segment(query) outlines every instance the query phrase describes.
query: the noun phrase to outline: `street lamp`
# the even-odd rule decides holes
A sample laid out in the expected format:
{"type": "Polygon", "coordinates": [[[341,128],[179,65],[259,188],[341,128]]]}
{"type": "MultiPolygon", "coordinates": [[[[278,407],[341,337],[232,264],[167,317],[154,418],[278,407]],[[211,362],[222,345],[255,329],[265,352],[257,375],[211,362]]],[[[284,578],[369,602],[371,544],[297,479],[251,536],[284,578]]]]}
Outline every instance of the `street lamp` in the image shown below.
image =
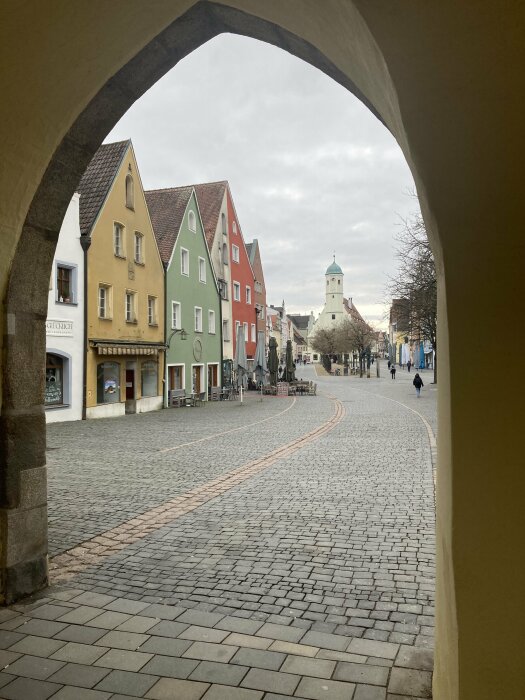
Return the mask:
{"type": "Polygon", "coordinates": [[[180,333],[181,339],[183,341],[187,339],[187,332],[182,328],[180,329],[173,329],[168,338],[166,344],[166,348],[169,349],[172,340],[174,336],[178,333],[180,333]]]}

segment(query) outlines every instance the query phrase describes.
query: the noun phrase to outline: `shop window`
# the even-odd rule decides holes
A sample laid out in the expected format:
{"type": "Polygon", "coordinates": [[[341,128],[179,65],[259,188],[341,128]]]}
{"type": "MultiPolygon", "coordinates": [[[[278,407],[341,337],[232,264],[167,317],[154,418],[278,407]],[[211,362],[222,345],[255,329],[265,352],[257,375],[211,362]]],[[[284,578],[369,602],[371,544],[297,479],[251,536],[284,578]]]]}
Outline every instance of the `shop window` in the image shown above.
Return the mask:
{"type": "Polygon", "coordinates": [[[134,184],[132,176],[129,173],[126,177],[125,184],[126,207],[133,210],[134,208],[134,184]]]}
{"type": "Polygon", "coordinates": [[[119,363],[113,362],[102,362],[97,367],[97,403],[101,404],[106,403],[115,403],[120,401],[120,367],[119,363]]]}
{"type": "Polygon", "coordinates": [[[146,361],[142,363],[141,370],[141,393],[143,397],[157,396],[158,388],[158,376],[157,363],[154,361],[146,361]]]}
{"type": "Polygon", "coordinates": [[[46,358],[45,393],[44,397],[46,406],[64,405],[64,358],[58,355],[47,353],[46,358]]]}

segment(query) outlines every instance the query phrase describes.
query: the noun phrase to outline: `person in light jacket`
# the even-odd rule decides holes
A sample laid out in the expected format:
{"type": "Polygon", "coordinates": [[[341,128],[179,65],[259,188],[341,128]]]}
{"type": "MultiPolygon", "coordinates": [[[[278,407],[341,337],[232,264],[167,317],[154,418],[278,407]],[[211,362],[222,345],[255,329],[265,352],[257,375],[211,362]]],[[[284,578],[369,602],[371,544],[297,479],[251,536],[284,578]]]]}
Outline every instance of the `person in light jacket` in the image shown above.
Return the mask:
{"type": "Polygon", "coordinates": [[[420,397],[421,389],[424,385],[419,373],[416,373],[415,378],[414,376],[413,384],[416,389],[416,395],[418,398],[420,397]]]}

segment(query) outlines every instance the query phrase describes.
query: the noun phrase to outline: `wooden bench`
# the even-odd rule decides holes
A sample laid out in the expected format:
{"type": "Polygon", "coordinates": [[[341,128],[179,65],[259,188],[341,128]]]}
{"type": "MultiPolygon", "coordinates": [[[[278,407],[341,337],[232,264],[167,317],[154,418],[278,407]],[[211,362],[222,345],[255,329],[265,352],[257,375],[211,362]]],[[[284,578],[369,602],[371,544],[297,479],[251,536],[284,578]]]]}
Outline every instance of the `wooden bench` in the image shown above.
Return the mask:
{"type": "Polygon", "coordinates": [[[168,391],[168,407],[180,407],[186,405],[186,395],[184,389],[177,389],[168,391]]]}

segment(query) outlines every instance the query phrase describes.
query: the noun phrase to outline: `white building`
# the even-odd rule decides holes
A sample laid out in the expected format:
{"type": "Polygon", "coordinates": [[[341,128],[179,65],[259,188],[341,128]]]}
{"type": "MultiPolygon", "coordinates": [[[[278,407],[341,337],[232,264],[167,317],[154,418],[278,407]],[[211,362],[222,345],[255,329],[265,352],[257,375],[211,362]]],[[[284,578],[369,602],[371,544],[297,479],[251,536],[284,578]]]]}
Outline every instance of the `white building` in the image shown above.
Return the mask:
{"type": "Polygon", "coordinates": [[[82,416],[84,349],[83,343],[84,323],[84,300],[83,296],[84,264],[84,254],[80,244],[79,207],[80,195],[74,194],[66,213],[60,232],[52,268],[48,300],[48,312],[46,324],[46,371],[45,394],[46,423],[79,420],[82,416]]]}

